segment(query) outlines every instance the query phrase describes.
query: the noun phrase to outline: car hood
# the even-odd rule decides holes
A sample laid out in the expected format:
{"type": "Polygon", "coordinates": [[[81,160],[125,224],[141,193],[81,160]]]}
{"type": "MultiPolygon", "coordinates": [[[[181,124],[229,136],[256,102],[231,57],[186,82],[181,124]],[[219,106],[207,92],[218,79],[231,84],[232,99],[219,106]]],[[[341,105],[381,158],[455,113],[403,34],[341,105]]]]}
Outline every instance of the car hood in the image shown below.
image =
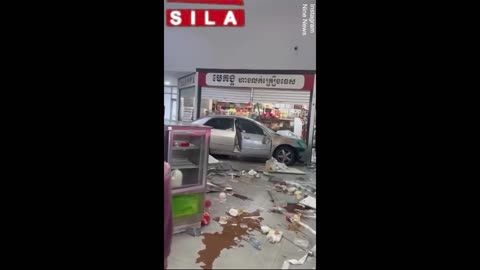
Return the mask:
{"type": "Polygon", "coordinates": [[[300,138],[295,134],[289,130],[280,130],[275,133],[281,136],[290,138],[295,139],[302,139],[300,138]]]}

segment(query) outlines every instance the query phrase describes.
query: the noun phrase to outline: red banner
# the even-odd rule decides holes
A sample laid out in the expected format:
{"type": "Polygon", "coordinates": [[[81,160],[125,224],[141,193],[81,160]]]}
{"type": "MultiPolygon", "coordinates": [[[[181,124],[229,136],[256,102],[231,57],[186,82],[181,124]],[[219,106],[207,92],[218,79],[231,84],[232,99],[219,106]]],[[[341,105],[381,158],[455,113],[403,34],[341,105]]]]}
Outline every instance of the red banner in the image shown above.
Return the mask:
{"type": "Polygon", "coordinates": [[[244,10],[228,10],[214,9],[210,10],[196,9],[188,10],[190,9],[168,9],[166,13],[166,24],[170,27],[241,27],[245,25],[245,14],[244,10]]]}
{"type": "Polygon", "coordinates": [[[224,5],[237,5],[242,6],[244,5],[243,0],[167,0],[167,2],[174,3],[180,3],[199,4],[205,4],[224,5]]]}

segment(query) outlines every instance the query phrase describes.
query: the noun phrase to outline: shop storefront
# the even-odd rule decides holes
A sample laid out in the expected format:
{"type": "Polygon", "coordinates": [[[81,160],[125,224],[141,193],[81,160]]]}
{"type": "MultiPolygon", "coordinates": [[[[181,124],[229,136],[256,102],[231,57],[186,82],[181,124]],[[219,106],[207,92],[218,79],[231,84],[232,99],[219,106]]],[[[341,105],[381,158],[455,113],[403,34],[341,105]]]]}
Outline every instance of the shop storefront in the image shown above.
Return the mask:
{"type": "Polygon", "coordinates": [[[314,93],[315,71],[289,71],[267,70],[221,70],[197,69],[197,95],[198,99],[195,110],[197,119],[210,115],[235,115],[248,117],[254,119],[275,131],[296,136],[303,139],[306,143],[313,142],[308,139],[313,137],[313,126],[309,123],[315,119],[310,114],[313,104],[312,100],[314,93]]]}

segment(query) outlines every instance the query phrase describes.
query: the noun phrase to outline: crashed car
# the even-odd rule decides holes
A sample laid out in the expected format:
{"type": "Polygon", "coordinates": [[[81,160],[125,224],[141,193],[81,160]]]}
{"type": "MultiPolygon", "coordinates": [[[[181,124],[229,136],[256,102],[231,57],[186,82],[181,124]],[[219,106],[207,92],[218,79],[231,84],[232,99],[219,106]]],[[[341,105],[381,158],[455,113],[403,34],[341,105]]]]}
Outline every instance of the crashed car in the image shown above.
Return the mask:
{"type": "Polygon", "coordinates": [[[193,124],[209,126],[212,127],[210,142],[210,153],[213,154],[233,156],[270,159],[272,156],[280,162],[289,166],[293,165],[297,162],[304,162],[304,156],[306,149],[306,144],[299,138],[289,133],[278,133],[268,128],[262,124],[250,118],[238,116],[225,116],[210,116],[194,121],[193,124]]]}

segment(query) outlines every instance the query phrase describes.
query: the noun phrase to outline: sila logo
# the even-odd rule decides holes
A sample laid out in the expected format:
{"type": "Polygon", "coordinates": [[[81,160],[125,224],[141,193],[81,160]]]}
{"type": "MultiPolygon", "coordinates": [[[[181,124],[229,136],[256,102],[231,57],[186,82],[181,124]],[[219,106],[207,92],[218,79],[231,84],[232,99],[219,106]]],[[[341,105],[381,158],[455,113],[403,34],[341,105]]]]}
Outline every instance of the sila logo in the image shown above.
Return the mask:
{"type": "MultiPolygon", "coordinates": [[[[167,9],[166,14],[166,24],[170,27],[241,27],[245,25],[245,13],[243,9],[167,9]]],[[[195,4],[226,5],[233,5],[242,6],[244,5],[243,0],[166,0],[171,3],[195,4]]]]}

